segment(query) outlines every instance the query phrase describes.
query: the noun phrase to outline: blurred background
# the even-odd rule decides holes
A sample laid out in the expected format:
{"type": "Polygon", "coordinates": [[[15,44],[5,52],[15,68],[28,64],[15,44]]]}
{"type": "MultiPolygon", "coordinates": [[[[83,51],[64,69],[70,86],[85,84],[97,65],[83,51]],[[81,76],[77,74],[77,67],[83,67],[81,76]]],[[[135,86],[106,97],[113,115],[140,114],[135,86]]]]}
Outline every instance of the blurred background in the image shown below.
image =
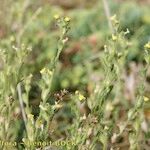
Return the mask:
{"type": "MultiPolygon", "coordinates": [[[[103,53],[104,45],[108,43],[108,37],[110,37],[112,33],[108,25],[107,18],[105,14],[104,6],[102,0],[31,0],[0,0],[0,42],[1,48],[12,50],[12,45],[16,45],[19,39],[21,43],[32,47],[32,52],[27,62],[27,66],[23,73],[27,74],[32,73],[35,75],[35,81],[38,77],[39,71],[45,66],[49,64],[56,51],[60,31],[56,24],[54,17],[55,13],[61,16],[67,16],[71,18],[71,28],[68,34],[69,41],[61,55],[59,64],[57,70],[58,74],[56,74],[53,85],[53,91],[55,92],[65,88],[70,91],[74,91],[77,89],[82,91],[88,95],[92,91],[95,86],[95,83],[101,81],[102,77],[101,67],[100,61],[101,53],[103,53]]],[[[110,16],[116,14],[120,22],[121,29],[125,31],[129,29],[130,33],[128,36],[130,43],[130,53],[126,61],[125,76],[126,87],[125,88],[125,94],[128,100],[132,100],[134,96],[137,72],[139,71],[144,44],[150,39],[150,0],[108,0],[108,3],[110,11],[110,16]]],[[[146,81],[150,82],[150,77],[148,76],[146,81]]],[[[37,93],[36,88],[32,91],[37,93]]],[[[147,93],[149,93],[149,88],[147,88],[147,93]]]]}
{"type": "MultiPolygon", "coordinates": [[[[26,45],[31,46],[33,50],[28,59],[24,72],[26,74],[32,73],[34,76],[32,88],[31,98],[36,102],[38,98],[38,94],[39,90],[36,85],[35,81],[39,78],[39,72],[43,67],[48,65],[55,54],[60,33],[59,29],[54,18],[55,13],[61,16],[67,16],[71,18],[71,28],[68,34],[69,40],[64,50],[61,54],[59,63],[57,67],[57,71],[53,83],[53,94],[63,89],[67,89],[70,93],[78,90],[82,91],[87,97],[93,92],[96,83],[103,81],[103,70],[101,70],[101,62],[100,64],[101,55],[104,50],[104,45],[108,44],[108,39],[112,34],[108,24],[102,0],[14,0],[0,0],[0,43],[1,49],[5,49],[12,50],[12,45],[17,45],[17,40],[26,45]]],[[[143,46],[150,40],[150,0],[108,0],[111,17],[112,15],[117,14],[122,30],[126,31],[127,27],[131,33],[127,36],[130,42],[130,47],[129,49],[130,53],[126,61],[126,68],[124,68],[124,96],[130,105],[134,102],[137,79],[137,75],[142,63],[143,46]]],[[[150,70],[147,77],[146,94],[150,98],[150,70]]],[[[150,110],[147,104],[145,113],[146,117],[150,120],[150,110]]]]}
{"type": "MultiPolygon", "coordinates": [[[[56,50],[59,33],[60,33],[53,17],[56,13],[63,16],[69,16],[71,19],[71,29],[69,33],[69,41],[67,46],[61,55],[60,62],[60,66],[59,78],[56,83],[54,89],[67,88],[71,89],[82,88],[90,90],[91,82],[92,79],[99,80],[96,76],[97,72],[97,69],[93,70],[94,66],[98,65],[96,60],[98,55],[103,51],[103,47],[107,42],[108,36],[111,35],[105,13],[102,1],[100,0],[38,0],[0,0],[0,34],[1,42],[0,40],[1,47],[7,48],[10,42],[14,45],[17,36],[21,34],[21,42],[32,47],[33,51],[28,62],[28,71],[35,73],[37,72],[50,61],[56,50]],[[86,73],[92,69],[92,74],[86,73]]],[[[143,50],[143,46],[150,38],[150,0],[108,0],[110,9],[111,16],[117,14],[123,30],[129,29],[130,33],[129,38],[131,43],[130,54],[127,61],[131,62],[132,67],[141,60],[141,54],[143,50]]]]}

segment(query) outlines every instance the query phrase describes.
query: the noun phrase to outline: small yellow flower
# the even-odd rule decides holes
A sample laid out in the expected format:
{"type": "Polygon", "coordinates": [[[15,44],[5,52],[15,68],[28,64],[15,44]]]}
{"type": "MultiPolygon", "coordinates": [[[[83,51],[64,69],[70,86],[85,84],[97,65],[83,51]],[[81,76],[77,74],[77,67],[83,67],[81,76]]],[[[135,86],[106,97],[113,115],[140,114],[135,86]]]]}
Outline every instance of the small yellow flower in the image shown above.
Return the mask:
{"type": "Polygon", "coordinates": [[[108,130],[109,128],[110,127],[106,126],[105,125],[104,130],[108,130]]]}
{"type": "Polygon", "coordinates": [[[55,101],[55,105],[52,107],[55,109],[59,109],[63,107],[63,105],[56,102],[55,101]]]}
{"type": "Polygon", "coordinates": [[[104,45],[104,49],[108,48],[107,47],[107,45],[104,45]]]}
{"type": "Polygon", "coordinates": [[[110,17],[111,22],[112,21],[116,20],[116,16],[117,17],[115,13],[114,15],[110,17]]]}
{"type": "Polygon", "coordinates": [[[42,74],[46,72],[46,68],[44,68],[39,72],[42,74]]]}
{"type": "Polygon", "coordinates": [[[118,24],[119,22],[117,19],[116,13],[115,15],[113,15],[110,19],[114,24],[118,24]]]}
{"type": "Polygon", "coordinates": [[[146,44],[145,44],[144,48],[150,49],[150,41],[146,44]]]}
{"type": "Polygon", "coordinates": [[[108,102],[106,106],[106,111],[113,111],[114,109],[114,105],[113,107],[112,103],[108,102]]]}
{"type": "Polygon", "coordinates": [[[68,41],[68,37],[66,37],[66,38],[62,40],[63,44],[64,44],[68,41]]]}
{"type": "Polygon", "coordinates": [[[79,95],[79,91],[75,91],[76,96],[78,93],[79,95]]]}
{"type": "Polygon", "coordinates": [[[34,76],[31,74],[26,78],[30,79],[34,76]]]}
{"type": "Polygon", "coordinates": [[[71,18],[67,17],[66,17],[63,19],[67,22],[70,22],[71,18]]]}
{"type": "Polygon", "coordinates": [[[79,97],[80,102],[81,101],[86,99],[80,92],[79,97]]]}
{"type": "Polygon", "coordinates": [[[58,14],[55,14],[54,17],[57,21],[60,17],[58,14]]]}
{"type": "Polygon", "coordinates": [[[112,36],[112,40],[115,41],[117,40],[117,35],[116,37],[113,33],[112,36]]]}
{"type": "Polygon", "coordinates": [[[47,73],[50,75],[52,75],[53,72],[51,70],[47,69],[47,73]]]}
{"type": "Polygon", "coordinates": [[[144,96],[144,101],[147,102],[150,100],[148,97],[144,96]]]}
{"type": "Polygon", "coordinates": [[[79,91],[75,91],[75,94],[78,95],[79,100],[82,101],[86,99],[84,96],[85,95],[82,95],[79,91]]]}
{"type": "Polygon", "coordinates": [[[16,46],[12,45],[12,48],[17,51],[18,51],[18,48],[16,46]]]}
{"type": "Polygon", "coordinates": [[[47,68],[43,68],[40,72],[42,74],[46,74],[46,73],[50,75],[52,75],[52,71],[47,68]]]}
{"type": "Polygon", "coordinates": [[[39,118],[36,122],[36,126],[37,128],[41,128],[42,124],[43,126],[43,121],[40,119],[39,118]]]}
{"type": "Polygon", "coordinates": [[[28,118],[32,120],[34,116],[35,115],[29,114],[28,113],[28,118]]]}
{"type": "Polygon", "coordinates": [[[54,109],[59,109],[63,107],[63,105],[59,104],[58,104],[54,106],[56,108],[54,109]]]}

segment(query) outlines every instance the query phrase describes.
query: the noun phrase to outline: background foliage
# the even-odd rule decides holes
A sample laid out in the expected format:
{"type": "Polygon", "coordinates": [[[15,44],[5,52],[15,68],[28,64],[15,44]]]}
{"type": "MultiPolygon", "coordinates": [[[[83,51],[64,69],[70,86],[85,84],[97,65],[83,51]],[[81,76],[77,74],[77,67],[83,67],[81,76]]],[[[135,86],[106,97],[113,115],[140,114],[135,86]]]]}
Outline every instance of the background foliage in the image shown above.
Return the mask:
{"type": "MultiPolygon", "coordinates": [[[[15,141],[19,144],[13,147],[15,149],[38,149],[40,145],[31,145],[25,144],[29,141],[49,141],[56,142],[66,140],[70,140],[76,143],[74,144],[56,145],[56,144],[49,146],[53,149],[107,149],[147,149],[150,145],[150,132],[149,128],[150,110],[150,105],[149,101],[150,95],[150,77],[149,62],[150,58],[149,45],[144,46],[150,39],[150,5],[149,1],[125,1],[113,0],[109,1],[109,5],[111,12],[113,26],[115,31],[114,35],[109,28],[102,1],[91,0],[90,2],[86,0],[66,0],[62,1],[58,0],[14,0],[0,0],[0,100],[0,141],[15,141]],[[112,15],[117,14],[117,17],[112,15]]],[[[4,144],[0,144],[3,149],[11,149],[13,148],[4,144]]],[[[43,150],[46,145],[42,146],[43,150]]]]}

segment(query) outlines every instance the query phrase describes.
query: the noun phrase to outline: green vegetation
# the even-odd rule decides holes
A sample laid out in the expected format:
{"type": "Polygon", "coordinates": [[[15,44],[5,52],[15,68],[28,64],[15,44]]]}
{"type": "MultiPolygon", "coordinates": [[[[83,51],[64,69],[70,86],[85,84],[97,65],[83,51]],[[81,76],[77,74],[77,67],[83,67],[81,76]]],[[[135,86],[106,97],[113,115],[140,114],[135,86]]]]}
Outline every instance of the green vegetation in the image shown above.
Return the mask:
{"type": "Polygon", "coordinates": [[[83,2],[79,0],[77,1],[67,2],[41,0],[37,1],[33,0],[1,0],[0,11],[0,112],[0,149],[9,150],[33,150],[46,149],[78,150],[123,149],[149,149],[150,145],[150,89],[150,15],[149,3],[130,2],[128,1],[122,2],[110,1],[108,9],[111,9],[111,16],[105,12],[102,1],[83,2]]]}

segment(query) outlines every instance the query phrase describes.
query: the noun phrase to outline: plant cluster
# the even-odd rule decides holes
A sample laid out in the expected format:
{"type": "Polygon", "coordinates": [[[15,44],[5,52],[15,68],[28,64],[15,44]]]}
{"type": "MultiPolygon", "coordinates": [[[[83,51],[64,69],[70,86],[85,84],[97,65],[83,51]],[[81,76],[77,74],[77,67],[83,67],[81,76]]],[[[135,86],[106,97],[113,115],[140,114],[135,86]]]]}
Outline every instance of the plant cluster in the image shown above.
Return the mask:
{"type": "MultiPolygon", "coordinates": [[[[27,150],[53,149],[72,150],[97,150],[101,149],[105,150],[110,149],[149,149],[150,130],[149,129],[149,105],[150,100],[149,89],[150,47],[150,42],[147,42],[146,33],[149,22],[146,15],[148,9],[143,9],[145,10],[143,17],[141,12],[135,10],[132,19],[132,14],[126,22],[122,17],[119,21],[115,14],[109,20],[112,25],[112,33],[106,30],[106,23],[102,22],[99,27],[99,22],[97,18],[105,19],[96,12],[103,10],[99,4],[95,9],[79,11],[79,13],[70,12],[72,18],[66,16],[57,8],[53,6],[49,7],[46,2],[36,3],[42,7],[37,6],[33,7],[33,2],[26,0],[25,3],[16,1],[10,11],[10,16],[9,21],[4,22],[7,27],[11,26],[11,29],[3,30],[8,32],[2,34],[0,28],[0,35],[4,36],[0,44],[0,142],[0,149],[27,150]],[[135,37],[139,37],[142,31],[145,39],[138,43],[135,37]],[[47,12],[58,13],[52,17],[47,22],[47,12]],[[144,24],[136,34],[132,27],[138,28],[140,24],[144,24]],[[132,52],[135,48],[138,52],[136,53],[132,52]],[[18,6],[23,5],[23,10],[18,6]],[[135,21],[138,24],[131,24],[135,21]]],[[[129,7],[130,9],[134,8],[135,4],[130,5],[127,3],[123,8],[129,7]]],[[[117,9],[118,4],[111,4],[112,10],[117,9]]],[[[126,16],[122,10],[120,15],[126,16]]]]}

